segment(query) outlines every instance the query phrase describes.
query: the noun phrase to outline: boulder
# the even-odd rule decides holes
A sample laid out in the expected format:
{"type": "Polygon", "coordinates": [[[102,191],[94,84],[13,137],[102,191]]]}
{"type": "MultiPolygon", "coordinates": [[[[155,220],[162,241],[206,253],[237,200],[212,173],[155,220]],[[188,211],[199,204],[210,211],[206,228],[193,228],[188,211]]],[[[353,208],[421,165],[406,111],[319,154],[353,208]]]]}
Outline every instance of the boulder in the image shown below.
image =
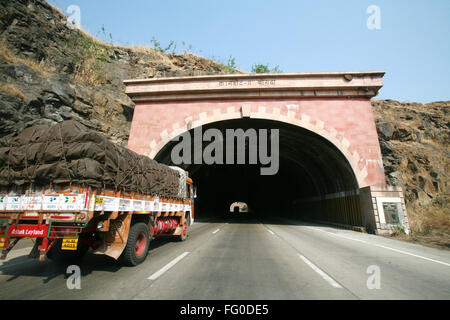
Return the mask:
{"type": "Polygon", "coordinates": [[[394,131],[394,129],[391,123],[383,121],[384,122],[377,122],[376,127],[377,127],[377,131],[381,139],[388,141],[392,138],[394,131]]]}

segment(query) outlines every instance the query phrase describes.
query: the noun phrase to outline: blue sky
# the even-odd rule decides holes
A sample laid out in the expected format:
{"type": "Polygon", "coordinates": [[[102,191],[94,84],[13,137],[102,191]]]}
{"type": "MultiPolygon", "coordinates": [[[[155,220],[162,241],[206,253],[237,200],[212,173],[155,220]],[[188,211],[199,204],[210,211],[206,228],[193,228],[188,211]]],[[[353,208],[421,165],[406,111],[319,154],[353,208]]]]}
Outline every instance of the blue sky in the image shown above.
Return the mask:
{"type": "Polygon", "coordinates": [[[124,45],[151,45],[151,38],[156,38],[164,48],[173,40],[178,44],[177,51],[181,51],[191,45],[191,51],[207,58],[212,58],[226,64],[230,56],[234,57],[237,65],[242,71],[251,71],[252,65],[258,63],[267,64],[271,67],[277,66],[285,72],[387,70],[383,86],[378,98],[405,101],[427,102],[450,99],[450,0],[397,0],[393,1],[369,0],[318,0],[312,1],[286,0],[131,0],[50,0],[49,2],[70,16],[66,11],[70,5],[78,5],[81,11],[81,24],[84,30],[108,42],[110,33],[114,42],[124,45]],[[371,4],[380,8],[380,30],[371,30],[365,25],[370,16],[366,11],[371,4]],[[106,33],[101,32],[103,25],[106,33]]]}

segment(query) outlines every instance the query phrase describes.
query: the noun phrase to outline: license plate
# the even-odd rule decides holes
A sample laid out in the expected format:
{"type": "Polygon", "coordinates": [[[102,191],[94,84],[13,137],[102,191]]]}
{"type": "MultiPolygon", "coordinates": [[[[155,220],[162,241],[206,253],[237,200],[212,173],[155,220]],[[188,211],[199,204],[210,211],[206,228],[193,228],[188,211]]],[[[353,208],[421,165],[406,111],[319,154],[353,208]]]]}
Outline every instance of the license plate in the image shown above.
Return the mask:
{"type": "Polygon", "coordinates": [[[95,204],[101,205],[104,204],[104,198],[102,197],[96,197],[95,200],[95,204]]]}
{"type": "Polygon", "coordinates": [[[63,239],[61,249],[64,250],[77,250],[78,238],[72,238],[70,239],[63,239]]]}

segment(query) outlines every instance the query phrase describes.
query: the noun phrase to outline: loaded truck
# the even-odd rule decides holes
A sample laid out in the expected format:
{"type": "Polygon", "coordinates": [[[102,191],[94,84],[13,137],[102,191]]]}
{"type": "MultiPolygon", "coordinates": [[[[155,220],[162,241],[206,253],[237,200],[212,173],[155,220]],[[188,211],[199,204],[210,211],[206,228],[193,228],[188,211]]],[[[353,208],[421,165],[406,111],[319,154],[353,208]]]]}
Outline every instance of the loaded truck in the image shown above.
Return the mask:
{"type": "Polygon", "coordinates": [[[30,238],[34,240],[34,246],[30,251],[29,257],[43,261],[47,258],[54,260],[72,260],[82,258],[91,248],[94,254],[103,254],[122,261],[125,265],[136,266],[146,259],[151,239],[161,235],[170,235],[182,242],[186,239],[189,227],[194,221],[194,207],[195,189],[192,180],[184,169],[162,165],[151,159],[110,142],[106,137],[74,121],[67,121],[53,126],[37,126],[0,139],[0,241],[1,259],[5,259],[10,251],[21,239],[30,238]]]}

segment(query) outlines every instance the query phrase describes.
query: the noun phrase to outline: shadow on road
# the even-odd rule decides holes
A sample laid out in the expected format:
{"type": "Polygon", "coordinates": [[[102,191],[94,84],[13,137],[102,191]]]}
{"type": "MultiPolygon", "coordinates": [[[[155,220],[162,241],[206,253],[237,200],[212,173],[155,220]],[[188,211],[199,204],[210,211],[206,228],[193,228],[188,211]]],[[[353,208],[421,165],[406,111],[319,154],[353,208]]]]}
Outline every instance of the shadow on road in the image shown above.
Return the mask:
{"type": "Polygon", "coordinates": [[[48,259],[44,262],[40,262],[36,259],[29,259],[26,255],[14,258],[5,262],[0,267],[0,273],[4,276],[11,276],[5,281],[13,281],[21,277],[41,277],[44,284],[59,276],[64,275],[66,278],[72,275],[67,273],[68,266],[73,265],[78,265],[81,271],[81,275],[84,276],[96,271],[116,272],[118,270],[122,267],[120,263],[109,257],[100,255],[95,255],[91,252],[88,252],[84,258],[76,262],[61,262],[53,261],[48,259]]]}
{"type": "MultiPolygon", "coordinates": [[[[47,283],[53,279],[63,275],[67,278],[72,274],[67,274],[67,268],[71,265],[76,265],[80,267],[82,277],[98,271],[109,272],[113,273],[123,268],[129,268],[121,264],[120,260],[116,260],[104,255],[96,255],[90,251],[81,259],[74,262],[59,262],[48,259],[44,262],[40,262],[36,259],[29,259],[27,254],[4,261],[0,268],[0,275],[7,276],[11,276],[5,281],[13,281],[21,277],[35,277],[42,278],[43,284],[47,283]]],[[[149,247],[149,251],[165,245],[174,242],[174,236],[161,236],[151,241],[149,247]]],[[[14,253],[13,249],[10,253],[14,253]]]]}

